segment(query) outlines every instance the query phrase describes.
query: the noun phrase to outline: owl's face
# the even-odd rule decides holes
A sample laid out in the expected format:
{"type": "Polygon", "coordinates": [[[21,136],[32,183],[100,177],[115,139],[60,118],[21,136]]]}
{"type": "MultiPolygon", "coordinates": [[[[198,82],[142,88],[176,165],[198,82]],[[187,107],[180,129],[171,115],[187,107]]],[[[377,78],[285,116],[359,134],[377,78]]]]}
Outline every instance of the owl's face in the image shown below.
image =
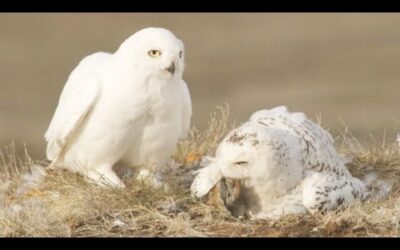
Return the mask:
{"type": "Polygon", "coordinates": [[[238,145],[230,145],[228,144],[223,146],[218,150],[216,159],[216,163],[220,169],[223,176],[228,178],[239,179],[243,179],[251,177],[252,170],[254,166],[255,162],[254,153],[250,150],[245,149],[238,145]]]}
{"type": "Polygon", "coordinates": [[[184,67],[184,57],[185,55],[183,43],[168,30],[161,28],[147,28],[137,32],[124,42],[116,53],[117,55],[121,55],[132,67],[141,72],[146,77],[150,76],[161,79],[182,78],[184,67]]]}
{"type": "Polygon", "coordinates": [[[262,167],[266,163],[261,159],[263,154],[260,154],[258,145],[255,145],[258,143],[256,134],[246,131],[234,130],[225,137],[224,141],[219,146],[216,153],[215,164],[217,164],[223,176],[235,179],[244,179],[252,177],[258,168],[262,167]]]}

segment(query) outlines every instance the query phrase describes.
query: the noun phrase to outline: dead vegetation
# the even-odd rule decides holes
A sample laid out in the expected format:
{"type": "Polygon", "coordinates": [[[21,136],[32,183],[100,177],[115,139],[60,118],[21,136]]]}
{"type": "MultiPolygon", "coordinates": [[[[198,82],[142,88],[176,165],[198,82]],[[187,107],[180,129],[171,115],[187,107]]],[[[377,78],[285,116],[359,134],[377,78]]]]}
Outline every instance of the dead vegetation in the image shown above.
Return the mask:
{"type": "Polygon", "coordinates": [[[223,107],[217,107],[218,111],[211,113],[209,118],[208,127],[205,131],[201,132],[195,127],[192,128],[188,137],[180,142],[176,153],[174,156],[174,160],[179,163],[183,165],[191,164],[196,163],[200,160],[201,156],[206,155],[212,154],[225,134],[234,127],[228,125],[229,113],[229,105],[227,104],[223,107]]]}
{"type": "MultiPolygon", "coordinates": [[[[394,142],[375,142],[372,137],[368,145],[361,145],[351,133],[345,128],[343,133],[337,139],[339,149],[350,161],[348,165],[352,173],[361,178],[369,173],[374,172],[381,178],[393,184],[391,193],[384,199],[359,203],[320,215],[287,216],[277,221],[267,220],[252,221],[233,217],[226,211],[215,208],[192,198],[186,186],[175,185],[167,192],[142,185],[133,180],[125,180],[127,188],[123,190],[101,188],[87,182],[80,176],[64,171],[49,171],[43,180],[32,178],[27,182],[26,173],[32,172],[31,177],[35,175],[36,165],[45,163],[33,161],[26,151],[22,158],[17,158],[14,144],[4,149],[0,154],[0,236],[68,236],[86,237],[93,236],[108,237],[187,236],[290,237],[304,236],[308,237],[399,236],[400,214],[400,146],[394,142]]],[[[193,129],[189,137],[182,141],[174,158],[179,163],[177,169],[184,169],[197,164],[201,156],[213,153],[219,141],[230,128],[227,124],[229,112],[226,107],[211,115],[208,129],[203,132],[193,129]]]]}

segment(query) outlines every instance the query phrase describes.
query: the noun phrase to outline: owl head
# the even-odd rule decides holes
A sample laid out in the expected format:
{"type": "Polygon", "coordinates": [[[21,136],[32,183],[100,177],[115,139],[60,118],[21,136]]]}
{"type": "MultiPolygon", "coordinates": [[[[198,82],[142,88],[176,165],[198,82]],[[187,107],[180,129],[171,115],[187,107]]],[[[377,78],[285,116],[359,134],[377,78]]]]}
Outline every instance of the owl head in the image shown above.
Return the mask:
{"type": "Polygon", "coordinates": [[[162,79],[181,78],[184,70],[184,44],[173,33],[166,29],[150,27],[141,30],[137,32],[123,42],[115,53],[116,59],[121,61],[127,66],[129,70],[140,72],[145,77],[154,77],[162,79]]]}
{"type": "Polygon", "coordinates": [[[217,148],[215,160],[214,164],[216,164],[220,170],[223,176],[228,177],[226,178],[242,179],[253,177],[252,175],[257,172],[256,169],[264,166],[266,162],[261,159],[264,156],[259,152],[260,141],[257,133],[251,126],[243,126],[230,132],[227,135],[217,148]]]}

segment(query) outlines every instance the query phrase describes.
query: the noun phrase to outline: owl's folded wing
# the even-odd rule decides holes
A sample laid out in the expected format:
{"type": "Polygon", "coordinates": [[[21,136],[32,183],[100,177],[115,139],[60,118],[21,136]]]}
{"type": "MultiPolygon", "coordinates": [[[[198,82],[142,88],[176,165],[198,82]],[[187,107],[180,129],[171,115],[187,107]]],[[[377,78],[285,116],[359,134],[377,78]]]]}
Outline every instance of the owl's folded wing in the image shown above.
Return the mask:
{"type": "Polygon", "coordinates": [[[100,79],[93,69],[95,64],[82,63],[82,61],[74,70],[70,75],[60,97],[59,102],[48,129],[45,134],[45,138],[47,142],[46,154],[48,159],[52,161],[53,163],[57,161],[66,145],[71,137],[79,128],[83,123],[83,122],[93,108],[99,94],[99,83],[100,79]]]}

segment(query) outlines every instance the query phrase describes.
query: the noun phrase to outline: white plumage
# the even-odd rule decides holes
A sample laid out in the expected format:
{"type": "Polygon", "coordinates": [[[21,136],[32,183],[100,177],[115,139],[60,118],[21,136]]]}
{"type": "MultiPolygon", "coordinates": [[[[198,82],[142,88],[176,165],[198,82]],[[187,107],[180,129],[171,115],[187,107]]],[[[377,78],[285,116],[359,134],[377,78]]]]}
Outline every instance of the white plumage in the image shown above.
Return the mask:
{"type": "Polygon", "coordinates": [[[215,158],[210,158],[206,166],[199,170],[191,186],[192,193],[198,197],[205,196],[222,177],[242,180],[249,189],[256,195],[259,202],[258,208],[249,208],[256,218],[275,218],[288,213],[297,213],[323,211],[337,208],[341,204],[345,205],[359,198],[363,199],[366,195],[367,191],[366,185],[360,180],[352,176],[345,166],[345,160],[336,152],[331,135],[317,124],[307,119],[303,113],[290,113],[286,107],[281,106],[268,110],[256,111],[245,124],[227,134],[216,150],[215,158]]]}
{"type": "Polygon", "coordinates": [[[186,135],[189,129],[192,110],[188,88],[182,77],[184,69],[184,44],[168,30],[161,28],[146,28],[136,33],[123,42],[117,51],[112,54],[101,52],[90,55],[83,59],[70,75],[61,94],[57,108],[45,136],[47,143],[47,158],[52,161],[52,167],[60,166],[79,173],[100,184],[104,181],[113,186],[124,187],[123,183],[111,168],[116,162],[123,161],[131,166],[143,167],[150,179],[159,182],[157,178],[158,168],[165,166],[181,137],[186,135]]]}

